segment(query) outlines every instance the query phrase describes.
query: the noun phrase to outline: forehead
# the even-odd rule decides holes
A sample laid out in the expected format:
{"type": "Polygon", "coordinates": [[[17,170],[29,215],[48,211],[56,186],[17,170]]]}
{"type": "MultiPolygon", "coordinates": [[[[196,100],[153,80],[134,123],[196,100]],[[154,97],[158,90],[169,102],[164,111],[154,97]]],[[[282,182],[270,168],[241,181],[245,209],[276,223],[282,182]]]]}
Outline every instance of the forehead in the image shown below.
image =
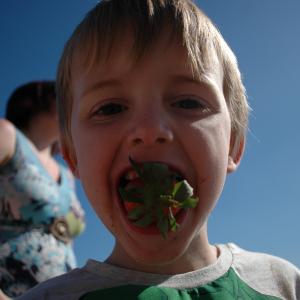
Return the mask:
{"type": "MultiPolygon", "coordinates": [[[[136,47],[134,36],[131,30],[126,30],[122,36],[116,40],[107,48],[107,52],[103,51],[100,55],[92,51],[88,51],[82,48],[74,57],[72,68],[72,80],[73,92],[77,92],[87,83],[93,86],[94,82],[103,81],[114,78],[119,79],[124,79],[128,78],[136,73],[137,77],[141,69],[146,69],[149,73],[154,72],[153,76],[159,77],[160,76],[165,77],[176,74],[181,75],[187,75],[196,79],[203,80],[214,77],[213,78],[221,88],[223,79],[223,73],[218,59],[216,53],[212,47],[209,57],[199,57],[199,61],[206,67],[204,71],[195,68],[186,48],[180,38],[173,35],[169,27],[164,27],[159,36],[145,47],[142,52],[136,47]]],[[[163,81],[168,78],[162,78],[163,81]]]]}
{"type": "Polygon", "coordinates": [[[101,34],[90,37],[90,39],[81,44],[74,52],[73,57],[72,69],[76,71],[79,70],[84,73],[88,72],[92,69],[107,65],[115,65],[120,59],[126,59],[132,66],[136,65],[142,61],[154,51],[158,51],[162,53],[167,49],[169,45],[183,44],[182,40],[178,37],[176,33],[174,35],[169,27],[163,26],[159,35],[154,35],[148,40],[141,40],[136,32],[132,28],[132,26],[128,25],[121,31],[112,32],[111,38],[102,38],[101,34]]]}
{"type": "Polygon", "coordinates": [[[125,30],[122,36],[115,39],[108,45],[103,45],[103,49],[95,49],[97,45],[86,48],[81,49],[75,53],[72,68],[72,74],[77,75],[82,75],[84,76],[97,70],[101,72],[105,76],[108,72],[110,73],[121,72],[120,66],[124,67],[126,65],[128,70],[134,70],[135,67],[141,65],[150,58],[153,62],[159,53],[162,57],[168,50],[169,56],[173,55],[174,49],[178,53],[179,48],[181,48],[180,58],[182,58],[188,62],[187,58],[187,54],[185,49],[180,42],[169,34],[165,34],[165,32],[153,42],[143,46],[145,48],[141,50],[142,46],[137,46],[135,38],[131,30],[125,30]]]}

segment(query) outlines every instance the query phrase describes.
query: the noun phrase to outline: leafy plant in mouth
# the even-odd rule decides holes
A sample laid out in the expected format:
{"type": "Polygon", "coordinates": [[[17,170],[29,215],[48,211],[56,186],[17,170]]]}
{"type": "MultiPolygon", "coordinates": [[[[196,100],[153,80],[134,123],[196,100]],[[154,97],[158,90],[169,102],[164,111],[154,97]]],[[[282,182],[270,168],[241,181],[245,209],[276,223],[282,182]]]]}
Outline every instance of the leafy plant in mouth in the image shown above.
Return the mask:
{"type": "Polygon", "coordinates": [[[176,222],[176,214],[182,209],[195,208],[199,200],[197,197],[193,197],[193,189],[186,180],[181,177],[178,173],[171,171],[166,164],[155,162],[150,162],[138,163],[129,157],[130,162],[134,170],[138,176],[138,181],[134,184],[128,184],[120,185],[119,190],[120,195],[124,203],[125,207],[131,207],[127,212],[128,219],[137,227],[146,228],[155,224],[162,236],[166,239],[169,230],[176,231],[180,225],[176,222]]]}

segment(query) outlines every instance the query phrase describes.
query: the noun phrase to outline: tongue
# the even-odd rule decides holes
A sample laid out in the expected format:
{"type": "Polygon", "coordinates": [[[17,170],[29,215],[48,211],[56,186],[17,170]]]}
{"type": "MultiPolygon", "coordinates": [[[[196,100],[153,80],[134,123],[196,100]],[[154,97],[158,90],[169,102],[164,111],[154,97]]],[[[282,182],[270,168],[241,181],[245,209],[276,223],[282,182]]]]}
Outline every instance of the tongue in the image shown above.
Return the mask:
{"type": "Polygon", "coordinates": [[[129,213],[130,212],[138,206],[141,206],[141,204],[139,203],[124,201],[124,205],[127,213],[129,213]]]}
{"type": "Polygon", "coordinates": [[[143,181],[138,177],[129,181],[128,182],[125,187],[125,190],[128,190],[132,188],[143,187],[144,185],[143,181]]]}

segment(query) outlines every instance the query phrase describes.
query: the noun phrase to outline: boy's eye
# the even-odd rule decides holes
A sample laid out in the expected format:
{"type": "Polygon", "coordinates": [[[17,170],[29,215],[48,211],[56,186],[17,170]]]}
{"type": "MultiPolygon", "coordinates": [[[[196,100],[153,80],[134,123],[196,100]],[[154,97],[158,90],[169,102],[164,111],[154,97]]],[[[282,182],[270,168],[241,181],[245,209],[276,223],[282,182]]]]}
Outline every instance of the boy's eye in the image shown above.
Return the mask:
{"type": "Polygon", "coordinates": [[[208,107],[201,101],[196,99],[190,98],[186,98],[181,100],[174,102],[176,103],[172,103],[172,106],[177,108],[186,109],[188,110],[191,109],[208,110],[208,107]]]}
{"type": "Polygon", "coordinates": [[[107,116],[111,115],[118,114],[128,109],[127,107],[121,104],[117,103],[108,103],[103,105],[99,108],[96,110],[96,114],[104,115],[107,116]]]}

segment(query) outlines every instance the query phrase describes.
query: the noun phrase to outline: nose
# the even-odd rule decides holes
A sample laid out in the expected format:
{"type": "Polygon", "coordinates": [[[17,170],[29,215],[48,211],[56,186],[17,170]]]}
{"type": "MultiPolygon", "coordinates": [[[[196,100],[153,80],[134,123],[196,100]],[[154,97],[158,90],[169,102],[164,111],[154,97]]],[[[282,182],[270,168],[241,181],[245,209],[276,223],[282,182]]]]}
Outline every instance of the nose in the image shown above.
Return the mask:
{"type": "Polygon", "coordinates": [[[172,142],[174,138],[173,131],[168,121],[157,113],[153,112],[146,115],[140,118],[135,122],[129,135],[129,142],[131,146],[143,145],[146,146],[154,146],[160,144],[166,144],[172,142]]]}

